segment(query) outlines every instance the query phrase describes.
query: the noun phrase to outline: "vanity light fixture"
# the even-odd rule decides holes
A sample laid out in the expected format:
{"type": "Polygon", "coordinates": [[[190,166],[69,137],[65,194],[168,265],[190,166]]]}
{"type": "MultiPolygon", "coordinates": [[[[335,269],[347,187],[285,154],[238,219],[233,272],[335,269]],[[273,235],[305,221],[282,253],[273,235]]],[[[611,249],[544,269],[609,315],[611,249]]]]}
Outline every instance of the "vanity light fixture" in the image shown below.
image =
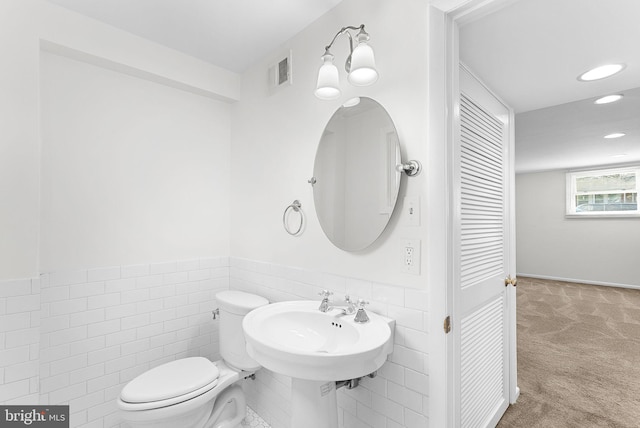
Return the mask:
{"type": "Polygon", "coordinates": [[[581,74],[578,78],[579,81],[592,81],[601,79],[609,77],[621,71],[625,68],[625,64],[607,64],[592,69],[581,74]]]}
{"type": "Polygon", "coordinates": [[[350,26],[344,27],[335,35],[330,44],[325,47],[325,52],[321,58],[323,63],[319,70],[315,95],[319,98],[325,100],[337,99],[341,93],[339,86],[339,75],[338,70],[334,63],[334,57],[329,50],[339,35],[346,34],[349,38],[349,42],[350,52],[345,64],[345,69],[348,74],[347,80],[354,86],[367,86],[376,82],[378,78],[378,73],[375,66],[375,60],[372,48],[368,45],[369,35],[365,30],[364,23],[359,26],[350,26]],[[355,36],[357,44],[354,49],[353,42],[354,37],[349,30],[360,30],[355,36]]]}
{"type": "Polygon", "coordinates": [[[603,136],[606,139],[611,139],[620,138],[626,135],[625,133],[614,133],[603,136]]]}
{"type": "Polygon", "coordinates": [[[604,96],[595,100],[594,103],[599,105],[612,103],[618,101],[623,98],[623,94],[614,94],[610,95],[604,96]]]}

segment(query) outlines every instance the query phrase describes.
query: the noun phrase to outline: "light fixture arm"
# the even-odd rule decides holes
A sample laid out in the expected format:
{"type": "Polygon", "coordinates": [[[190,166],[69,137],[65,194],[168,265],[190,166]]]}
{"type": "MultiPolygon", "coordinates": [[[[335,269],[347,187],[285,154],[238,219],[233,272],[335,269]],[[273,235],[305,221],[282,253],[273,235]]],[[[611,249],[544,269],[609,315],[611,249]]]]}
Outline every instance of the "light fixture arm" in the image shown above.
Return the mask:
{"type": "Polygon", "coordinates": [[[343,34],[347,34],[349,38],[349,44],[350,52],[348,57],[345,63],[345,69],[348,74],[351,69],[351,59],[353,51],[353,38],[351,34],[348,30],[360,30],[359,34],[365,34],[368,39],[368,35],[365,30],[365,25],[361,24],[360,26],[347,26],[340,29],[333,38],[331,42],[325,48],[325,55],[330,53],[329,49],[331,48],[338,37],[343,34]]]}

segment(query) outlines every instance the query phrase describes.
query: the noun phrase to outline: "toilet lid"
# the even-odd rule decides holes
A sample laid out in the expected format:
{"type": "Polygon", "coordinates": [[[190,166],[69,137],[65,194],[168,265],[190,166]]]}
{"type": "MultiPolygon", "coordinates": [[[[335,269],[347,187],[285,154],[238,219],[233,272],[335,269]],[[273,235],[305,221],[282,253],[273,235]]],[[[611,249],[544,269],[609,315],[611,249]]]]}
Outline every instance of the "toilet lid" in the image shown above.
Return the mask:
{"type": "Polygon", "coordinates": [[[209,384],[212,389],[217,383],[219,371],[215,364],[203,357],[191,357],[170,362],[154,368],[140,375],[131,381],[123,388],[120,397],[124,402],[133,403],[145,403],[164,400],[185,395],[209,384]]]}

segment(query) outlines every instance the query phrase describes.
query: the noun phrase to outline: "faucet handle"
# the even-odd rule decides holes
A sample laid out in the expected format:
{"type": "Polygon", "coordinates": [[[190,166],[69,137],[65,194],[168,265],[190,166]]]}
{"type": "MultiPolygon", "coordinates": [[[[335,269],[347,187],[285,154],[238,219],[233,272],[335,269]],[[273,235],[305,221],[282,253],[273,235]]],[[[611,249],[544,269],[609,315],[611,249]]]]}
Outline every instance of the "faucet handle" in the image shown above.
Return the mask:
{"type": "Polygon", "coordinates": [[[369,302],[364,300],[365,299],[359,299],[358,302],[358,309],[355,317],[354,320],[356,323],[365,323],[369,321],[369,318],[365,310],[365,306],[369,304],[369,302]]]}
{"type": "Polygon", "coordinates": [[[320,292],[317,294],[323,297],[323,298],[327,298],[335,293],[329,291],[325,289],[320,292]]]}
{"type": "Polygon", "coordinates": [[[318,309],[322,312],[327,312],[329,309],[329,296],[333,294],[333,293],[325,289],[318,293],[322,297],[322,301],[318,309]]]}

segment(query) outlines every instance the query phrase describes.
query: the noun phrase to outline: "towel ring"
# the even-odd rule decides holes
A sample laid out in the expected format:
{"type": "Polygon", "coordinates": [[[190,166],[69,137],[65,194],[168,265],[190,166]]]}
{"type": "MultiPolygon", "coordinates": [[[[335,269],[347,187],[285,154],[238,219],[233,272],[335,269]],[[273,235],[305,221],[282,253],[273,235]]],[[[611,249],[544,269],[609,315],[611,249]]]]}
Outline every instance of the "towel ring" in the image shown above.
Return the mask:
{"type": "Polygon", "coordinates": [[[291,204],[284,210],[283,217],[283,225],[285,229],[290,235],[294,236],[298,235],[301,231],[303,226],[304,221],[304,217],[301,208],[301,204],[298,200],[294,200],[292,204],[291,204]],[[296,231],[291,231],[286,220],[288,214],[290,210],[300,214],[300,220],[299,225],[296,231]]]}

